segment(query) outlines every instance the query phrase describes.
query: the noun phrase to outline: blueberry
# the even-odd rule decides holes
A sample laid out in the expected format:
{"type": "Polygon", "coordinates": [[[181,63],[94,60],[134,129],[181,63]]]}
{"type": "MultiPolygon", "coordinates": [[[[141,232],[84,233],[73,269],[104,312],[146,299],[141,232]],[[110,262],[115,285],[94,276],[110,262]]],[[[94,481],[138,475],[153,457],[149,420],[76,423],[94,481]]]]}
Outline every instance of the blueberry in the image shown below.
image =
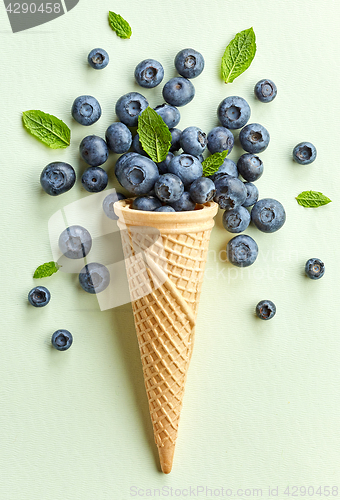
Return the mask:
{"type": "Polygon", "coordinates": [[[157,163],[157,166],[160,174],[164,174],[168,172],[168,167],[170,163],[170,162],[174,156],[174,154],[170,152],[169,152],[166,157],[166,159],[162,162],[157,163]]]}
{"type": "Polygon", "coordinates": [[[126,125],[120,122],[115,122],[107,128],[105,136],[107,144],[110,150],[117,154],[121,154],[126,152],[130,149],[132,142],[132,135],[130,131],[126,125]]]}
{"type": "Polygon", "coordinates": [[[81,181],[83,186],[86,191],[93,193],[97,193],[103,191],[106,187],[108,183],[108,176],[106,172],[100,167],[90,167],[84,171],[81,181]]]}
{"type": "Polygon", "coordinates": [[[99,293],[106,289],[110,282],[110,274],[106,266],[98,263],[90,263],[85,266],[79,273],[79,281],[82,288],[87,292],[92,294],[99,293]]]}
{"type": "Polygon", "coordinates": [[[203,154],[198,154],[200,155],[193,155],[196,156],[197,159],[202,163],[204,160],[203,154]]]}
{"type": "Polygon", "coordinates": [[[242,155],[239,159],[237,163],[237,167],[239,172],[245,180],[249,182],[253,182],[260,178],[263,172],[263,162],[259,157],[254,154],[247,153],[242,155]]]}
{"type": "Polygon", "coordinates": [[[190,187],[189,191],[191,199],[196,203],[203,204],[212,200],[216,192],[214,182],[210,179],[206,177],[200,177],[193,182],[190,187]]]}
{"type": "Polygon", "coordinates": [[[242,147],[247,152],[255,154],[259,153],[265,150],[268,146],[270,140],[270,136],[268,131],[261,125],[257,123],[253,123],[245,126],[241,131],[239,135],[239,139],[242,147]]]}
{"type": "Polygon", "coordinates": [[[54,162],[47,165],[43,170],[40,177],[40,182],[42,187],[46,193],[52,196],[56,196],[64,193],[68,191],[72,188],[75,183],[76,179],[76,175],[74,170],[72,166],[66,163],[62,162],[54,162]]]}
{"type": "Polygon", "coordinates": [[[286,218],[286,214],[284,208],[281,203],[274,199],[269,198],[265,198],[260,200],[256,202],[251,211],[251,218],[256,227],[260,230],[266,233],[270,233],[274,232],[278,230],[282,227],[285,222],[286,218]]]}
{"type": "Polygon", "coordinates": [[[220,126],[216,127],[209,132],[207,139],[207,147],[211,153],[220,152],[227,150],[229,155],[233,148],[234,142],[234,137],[231,131],[224,127],[220,126]]]}
{"type": "Polygon", "coordinates": [[[84,138],[81,142],[79,148],[80,153],[83,160],[91,166],[95,167],[99,166],[103,164],[107,161],[109,153],[108,148],[106,143],[103,139],[95,135],[91,135],[84,138]]]}
{"type": "Polygon", "coordinates": [[[115,191],[107,195],[103,201],[103,210],[106,216],[111,219],[114,220],[118,220],[118,218],[114,210],[114,202],[122,200],[127,198],[121,193],[115,191]]]}
{"type": "Polygon", "coordinates": [[[91,51],[88,56],[88,62],[93,69],[99,70],[103,69],[108,65],[109,61],[109,56],[107,52],[103,49],[99,48],[96,48],[91,51]]]}
{"type": "Polygon", "coordinates": [[[180,120],[180,113],[178,109],[174,106],[165,103],[154,108],[154,109],[162,118],[165,123],[169,128],[170,129],[176,127],[180,120]]]}
{"type": "Polygon", "coordinates": [[[168,171],[178,176],[182,181],[185,187],[189,185],[195,180],[203,175],[203,168],[201,162],[195,157],[191,155],[185,154],[181,154],[181,155],[173,157],[168,167],[168,171]]]}
{"type": "Polygon", "coordinates": [[[177,211],[190,211],[194,210],[196,205],[192,200],[189,193],[190,192],[184,191],[181,197],[175,202],[171,203],[172,208],[174,208],[176,212],[177,211]]]}
{"type": "Polygon", "coordinates": [[[215,179],[215,183],[216,193],[214,197],[214,201],[219,204],[220,208],[225,209],[232,209],[236,208],[244,203],[247,195],[245,186],[244,186],[243,182],[236,178],[228,175],[220,175],[215,179]]]}
{"type": "Polygon", "coordinates": [[[263,79],[258,82],[255,86],[254,91],[255,95],[261,102],[266,103],[270,102],[276,97],[277,93],[277,88],[274,82],[270,80],[263,79]]]}
{"type": "Polygon", "coordinates": [[[156,209],[155,212],[175,212],[175,209],[170,206],[166,205],[164,206],[162,206],[156,209]]]}
{"type": "Polygon", "coordinates": [[[161,175],[155,184],[155,192],[157,197],[162,201],[166,203],[171,203],[177,201],[182,195],[184,191],[184,186],[182,181],[177,175],[170,173],[166,173],[163,175],[161,175]]]}
{"type": "Polygon", "coordinates": [[[139,134],[136,134],[132,142],[132,146],[135,152],[139,154],[144,156],[148,156],[146,152],[144,150],[139,140],[139,134]]]}
{"type": "Polygon", "coordinates": [[[256,309],[255,310],[258,317],[263,320],[268,320],[273,318],[276,312],[276,307],[274,303],[272,301],[268,300],[262,300],[256,305],[256,309]]]}
{"type": "Polygon", "coordinates": [[[65,257],[72,259],[78,259],[83,258],[88,255],[91,249],[92,245],[92,239],[90,233],[83,227],[78,225],[74,225],[67,228],[60,234],[58,244],[61,251],[65,257]]]}
{"type": "Polygon", "coordinates": [[[310,258],[306,263],[305,268],[305,272],[307,276],[311,279],[316,280],[320,279],[324,274],[325,272],[325,266],[323,262],[320,259],[316,258],[310,258]]]}
{"type": "Polygon", "coordinates": [[[250,117],[251,111],[249,105],[246,100],[240,97],[236,96],[231,96],[224,99],[220,104],[217,111],[217,115],[220,122],[222,126],[232,130],[242,128],[248,121],[250,117]]]}
{"type": "MultiPolygon", "coordinates": [[[[159,177],[159,172],[156,164],[150,159],[135,153],[134,156],[130,156],[121,164],[117,165],[118,161],[116,164],[116,176],[119,183],[126,189],[135,195],[144,195],[149,193],[149,192],[154,186],[159,177]]],[[[130,153],[126,154],[130,155],[130,153]]]]}
{"type": "Polygon", "coordinates": [[[28,295],[28,299],[29,303],[35,307],[42,307],[46,306],[49,302],[51,297],[51,295],[49,291],[46,287],[42,286],[37,286],[30,290],[30,291],[28,295]]]}
{"type": "Polygon", "coordinates": [[[92,96],[87,95],[83,95],[76,98],[72,106],[71,112],[73,117],[76,121],[82,125],[87,126],[91,125],[98,121],[101,116],[102,111],[99,102],[92,96]]]}
{"type": "Polygon", "coordinates": [[[180,145],[180,138],[182,131],[176,128],[175,128],[170,129],[170,130],[172,137],[171,143],[170,152],[174,152],[179,150],[181,146],[180,145]]]}
{"type": "Polygon", "coordinates": [[[199,155],[203,153],[206,148],[207,144],[207,136],[202,130],[195,126],[191,126],[183,130],[180,139],[180,145],[184,152],[197,157],[199,155]]]}
{"type": "Polygon", "coordinates": [[[250,214],[248,210],[242,206],[238,206],[237,208],[225,211],[223,215],[223,219],[222,220],[224,228],[228,231],[232,233],[240,233],[244,231],[249,225],[250,221],[250,214]]]}
{"type": "Polygon", "coordinates": [[[227,252],[228,260],[234,265],[238,267],[248,267],[254,263],[258,255],[258,247],[255,241],[250,236],[246,235],[239,235],[234,237],[228,242],[227,247],[227,252]]]}
{"type": "Polygon", "coordinates": [[[239,173],[236,164],[231,160],[227,158],[225,158],[222,164],[215,173],[211,176],[210,177],[213,181],[216,180],[219,175],[224,175],[226,174],[233,177],[238,177],[239,173]]]}
{"type": "Polygon", "coordinates": [[[134,75],[137,83],[142,87],[147,88],[151,88],[155,87],[160,84],[163,79],[164,75],[164,70],[162,65],[157,61],[153,59],[145,59],[136,66],[134,75]]]}
{"type": "Polygon", "coordinates": [[[134,199],[132,205],[132,209],[146,211],[153,211],[162,206],[162,204],[159,199],[154,196],[141,196],[134,199]]]}
{"type": "Polygon", "coordinates": [[[129,152],[120,156],[117,160],[115,166],[115,174],[117,178],[119,177],[124,167],[127,163],[129,161],[133,158],[137,158],[141,155],[135,152],[129,152]]]}
{"type": "Polygon", "coordinates": [[[180,75],[184,77],[189,79],[194,78],[200,75],[204,68],[204,60],[203,55],[193,49],[188,48],[182,50],[176,55],[174,63],[177,71],[180,75]]]}
{"type": "Polygon", "coordinates": [[[195,89],[191,81],[185,78],[181,77],[175,77],[170,80],[164,85],[163,90],[163,97],[166,102],[173,106],[183,106],[191,102],[195,95],[195,89]]]}
{"type": "Polygon", "coordinates": [[[253,183],[249,182],[245,182],[244,185],[247,191],[247,196],[246,201],[241,205],[244,207],[249,207],[253,205],[257,202],[259,193],[257,188],[253,183]]]}
{"type": "Polygon", "coordinates": [[[116,104],[115,110],[118,117],[120,121],[129,127],[133,127],[137,126],[138,122],[138,117],[149,105],[147,100],[144,96],[139,93],[135,92],[131,92],[120,97],[116,104]]]}
{"type": "Polygon", "coordinates": [[[73,338],[71,333],[68,330],[62,329],[55,331],[52,336],[51,342],[54,348],[55,348],[60,351],[64,351],[70,348],[73,342],[73,338]]]}
{"type": "Polygon", "coordinates": [[[312,163],[316,158],[317,152],[315,147],[312,143],[308,142],[302,142],[295,146],[295,147],[293,151],[293,157],[296,162],[302,165],[306,165],[312,163]]]}

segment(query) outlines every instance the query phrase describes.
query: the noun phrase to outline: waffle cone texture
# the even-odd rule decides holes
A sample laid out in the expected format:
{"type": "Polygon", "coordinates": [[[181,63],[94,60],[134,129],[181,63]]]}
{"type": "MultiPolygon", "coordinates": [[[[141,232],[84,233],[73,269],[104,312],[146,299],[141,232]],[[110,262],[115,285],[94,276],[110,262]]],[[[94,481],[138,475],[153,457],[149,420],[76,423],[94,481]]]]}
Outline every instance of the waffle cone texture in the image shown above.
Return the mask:
{"type": "Polygon", "coordinates": [[[213,219],[217,212],[217,205],[212,202],[196,206],[196,210],[188,212],[145,212],[131,209],[131,200],[123,200],[115,203],[115,211],[119,219],[118,223],[121,233],[125,261],[136,330],[141,357],[145,384],[156,445],[158,449],[162,471],[167,474],[171,471],[188,369],[193,349],[196,318],[204,272],[211,230],[214,224],[213,219]]]}

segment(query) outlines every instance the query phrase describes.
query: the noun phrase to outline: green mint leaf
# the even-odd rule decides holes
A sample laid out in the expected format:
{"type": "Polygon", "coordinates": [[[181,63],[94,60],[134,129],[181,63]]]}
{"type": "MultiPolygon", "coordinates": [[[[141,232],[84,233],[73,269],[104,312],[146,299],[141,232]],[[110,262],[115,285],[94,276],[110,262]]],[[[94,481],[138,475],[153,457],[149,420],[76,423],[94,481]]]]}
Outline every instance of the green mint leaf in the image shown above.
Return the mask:
{"type": "Polygon", "coordinates": [[[249,28],[249,29],[239,32],[226,48],[222,60],[221,67],[222,77],[225,83],[231,83],[249,67],[256,53],[256,47],[255,34],[253,28],[249,28]]]}
{"type": "Polygon", "coordinates": [[[213,175],[219,168],[223,163],[228,154],[228,150],[221,152],[217,152],[211,155],[202,162],[203,170],[203,176],[207,177],[213,175]]]}
{"type": "Polygon", "coordinates": [[[43,112],[38,110],[31,110],[23,112],[22,118],[25,129],[46,145],[53,149],[65,148],[70,145],[70,128],[61,120],[52,115],[43,112]]]}
{"type": "Polygon", "coordinates": [[[154,162],[161,162],[165,160],[171,146],[171,141],[172,137],[169,129],[161,117],[152,108],[148,107],[138,116],[138,125],[137,132],[139,135],[139,140],[144,150],[154,162]]]}
{"type": "Polygon", "coordinates": [[[51,276],[52,275],[58,271],[61,266],[57,263],[53,261],[49,262],[48,262],[41,265],[36,269],[34,273],[33,278],[38,279],[51,276]]]}
{"type": "Polygon", "coordinates": [[[331,200],[320,192],[314,191],[304,191],[297,196],[296,199],[299,205],[309,208],[314,208],[322,206],[327,204],[331,202],[331,200]]]}
{"type": "Polygon", "coordinates": [[[111,11],[109,11],[109,17],[108,15],[109,23],[109,24],[113,31],[115,31],[118,36],[123,39],[128,39],[131,37],[132,33],[131,27],[127,21],[123,19],[120,15],[115,13],[111,11]]]}

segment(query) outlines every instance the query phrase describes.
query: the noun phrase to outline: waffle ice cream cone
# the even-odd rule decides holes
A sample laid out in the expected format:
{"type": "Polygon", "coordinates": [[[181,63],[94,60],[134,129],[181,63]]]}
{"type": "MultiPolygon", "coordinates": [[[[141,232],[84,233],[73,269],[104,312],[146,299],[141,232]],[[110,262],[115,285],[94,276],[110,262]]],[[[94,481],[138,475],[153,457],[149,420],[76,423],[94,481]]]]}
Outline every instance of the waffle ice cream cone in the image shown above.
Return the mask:
{"type": "Polygon", "coordinates": [[[158,449],[162,471],[167,474],[171,471],[187,374],[193,348],[195,325],[210,236],[218,206],[212,202],[197,206],[195,211],[173,213],[140,211],[131,209],[131,200],[123,200],[115,203],[115,211],[119,219],[118,223],[121,233],[127,273],[136,329],[143,369],[144,379],[156,444],[158,449]]]}

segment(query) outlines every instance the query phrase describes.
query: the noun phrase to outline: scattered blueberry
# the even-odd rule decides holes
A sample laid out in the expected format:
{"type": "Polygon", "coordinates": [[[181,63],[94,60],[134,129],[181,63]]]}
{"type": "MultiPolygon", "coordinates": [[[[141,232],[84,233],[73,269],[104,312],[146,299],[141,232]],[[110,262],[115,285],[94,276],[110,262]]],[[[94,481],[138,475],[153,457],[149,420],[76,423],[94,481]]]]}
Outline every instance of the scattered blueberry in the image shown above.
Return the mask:
{"type": "Polygon", "coordinates": [[[224,99],[220,104],[217,111],[217,115],[220,122],[222,126],[232,130],[242,128],[248,121],[250,117],[251,111],[249,105],[246,100],[240,97],[236,96],[231,96],[224,99]]]}
{"type": "Polygon", "coordinates": [[[191,155],[185,154],[181,154],[173,157],[168,167],[168,171],[178,176],[182,181],[185,187],[189,185],[195,180],[203,175],[203,168],[201,162],[195,157],[191,155]]]}
{"type": "Polygon", "coordinates": [[[234,265],[238,267],[248,267],[254,263],[258,255],[258,247],[255,241],[250,236],[246,235],[239,235],[234,237],[228,242],[227,247],[227,252],[228,260],[234,265]]]}
{"type": "Polygon", "coordinates": [[[49,302],[51,297],[51,295],[49,291],[46,287],[42,286],[37,286],[30,290],[30,291],[28,295],[28,299],[29,303],[35,307],[42,307],[46,306],[49,302]]]}
{"type": "Polygon", "coordinates": [[[55,331],[52,336],[51,342],[54,348],[55,348],[60,351],[64,351],[70,348],[73,342],[73,338],[71,333],[68,330],[62,329],[55,331]]]}
{"type": "Polygon", "coordinates": [[[263,162],[259,157],[254,154],[247,153],[242,155],[239,159],[237,163],[237,167],[239,172],[245,180],[249,182],[253,182],[260,178],[263,172],[263,162]]]}
{"type": "Polygon", "coordinates": [[[173,106],[177,106],[178,107],[183,106],[191,102],[195,95],[195,89],[191,81],[185,78],[181,77],[175,77],[170,80],[164,85],[163,90],[163,97],[166,102],[173,106]]]}
{"type": "Polygon", "coordinates": [[[272,301],[268,300],[261,300],[257,305],[255,310],[258,317],[263,320],[268,320],[273,318],[276,313],[276,307],[274,303],[272,301]]]}
{"type": "Polygon", "coordinates": [[[204,160],[203,154],[198,154],[200,155],[193,155],[196,156],[198,160],[202,163],[204,160]]]}
{"type": "Polygon", "coordinates": [[[133,127],[137,126],[138,122],[138,117],[149,105],[147,100],[144,96],[139,93],[135,92],[131,92],[120,97],[117,102],[115,107],[116,113],[120,121],[129,127],[133,127]]]}
{"type": "Polygon", "coordinates": [[[170,129],[176,127],[180,120],[180,113],[178,109],[174,106],[165,103],[154,108],[154,109],[162,118],[165,123],[169,128],[170,129]]]}
{"type": "Polygon", "coordinates": [[[72,106],[71,112],[73,117],[76,121],[82,125],[87,126],[91,125],[98,121],[101,116],[102,111],[99,102],[92,96],[87,95],[83,95],[76,98],[72,106]]]}
{"type": "Polygon", "coordinates": [[[122,200],[127,198],[121,193],[116,191],[115,191],[106,196],[106,197],[103,201],[103,208],[105,215],[109,218],[113,220],[118,220],[118,218],[114,210],[114,202],[122,200]]]}
{"type": "Polygon", "coordinates": [[[193,49],[188,48],[182,50],[176,55],[175,60],[175,66],[178,73],[182,76],[189,79],[195,78],[201,74],[204,68],[204,60],[203,55],[193,49]]]}
{"type": "Polygon", "coordinates": [[[189,211],[194,210],[196,205],[192,200],[189,193],[190,192],[184,191],[182,195],[179,199],[178,201],[171,203],[171,205],[175,210],[176,211],[189,211]]]}
{"type": "Polygon", "coordinates": [[[122,154],[117,160],[115,166],[115,174],[117,178],[117,180],[119,176],[123,169],[126,164],[134,158],[138,158],[140,156],[138,153],[134,152],[127,152],[129,153],[122,154]]]}
{"type": "Polygon", "coordinates": [[[77,225],[72,225],[74,226],[67,227],[60,235],[58,243],[60,249],[64,256],[71,259],[78,259],[83,258],[88,255],[91,249],[92,245],[92,239],[90,234],[84,227],[77,225]]]}
{"type": "Polygon", "coordinates": [[[134,199],[132,205],[132,209],[146,211],[153,211],[162,206],[162,204],[159,199],[153,196],[141,196],[134,199]]]}
{"type": "Polygon", "coordinates": [[[175,209],[170,206],[166,205],[164,206],[162,206],[156,209],[155,212],[175,212],[175,209]]]}
{"type": "Polygon", "coordinates": [[[117,154],[121,154],[126,152],[130,149],[132,142],[132,135],[130,131],[126,125],[120,122],[116,122],[111,124],[106,131],[105,137],[108,146],[111,151],[117,154]]]}
{"type": "Polygon", "coordinates": [[[88,56],[88,62],[92,68],[97,69],[95,70],[100,70],[104,68],[108,65],[109,61],[109,56],[107,52],[103,49],[99,48],[96,48],[91,51],[88,56]]]}
{"type": "Polygon", "coordinates": [[[244,185],[247,191],[247,196],[246,201],[241,205],[244,207],[249,207],[253,205],[257,202],[259,194],[258,189],[253,183],[249,182],[245,182],[244,185]]]}
{"type": "Polygon", "coordinates": [[[84,138],[81,142],[79,148],[80,153],[83,160],[91,166],[95,167],[99,166],[103,164],[107,161],[109,153],[108,148],[106,142],[102,138],[95,135],[91,135],[84,138]]]}
{"type": "Polygon", "coordinates": [[[277,88],[274,82],[270,80],[262,79],[264,80],[261,80],[255,85],[254,92],[257,99],[264,103],[266,103],[270,102],[276,97],[277,93],[277,88]]]}
{"type": "Polygon", "coordinates": [[[207,139],[207,146],[209,150],[212,154],[216,152],[221,152],[227,150],[229,155],[234,145],[234,137],[231,131],[224,127],[220,126],[216,127],[209,132],[207,139]]]}
{"type": "Polygon", "coordinates": [[[164,174],[168,172],[168,167],[170,163],[170,162],[174,156],[174,154],[170,152],[169,152],[166,157],[166,159],[162,162],[157,163],[157,166],[160,174],[164,174]]]}
{"type": "Polygon", "coordinates": [[[220,208],[225,209],[233,209],[243,204],[246,199],[247,194],[246,189],[242,181],[237,178],[226,175],[219,175],[215,180],[216,193],[214,197],[214,201],[219,204],[220,208]]]}
{"type": "Polygon", "coordinates": [[[222,164],[215,173],[211,176],[209,177],[214,181],[220,175],[224,175],[226,174],[233,177],[238,177],[239,173],[236,165],[233,161],[228,158],[225,158],[222,164]]]}
{"type": "Polygon", "coordinates": [[[154,187],[156,195],[160,200],[166,203],[176,202],[182,195],[184,191],[184,186],[182,180],[176,175],[172,173],[166,173],[160,176],[156,182],[154,187]]]}
{"type": "Polygon", "coordinates": [[[285,222],[286,218],[286,214],[283,205],[275,199],[267,198],[260,200],[256,202],[251,211],[251,218],[256,227],[260,230],[266,233],[270,233],[274,232],[278,230],[282,227],[285,222]]]}
{"type": "Polygon", "coordinates": [[[183,130],[180,139],[180,145],[184,152],[197,157],[199,155],[203,153],[206,148],[207,144],[207,136],[202,130],[195,126],[191,126],[183,130]]]}
{"type": "Polygon", "coordinates": [[[241,233],[249,226],[251,218],[248,210],[242,206],[238,206],[237,208],[225,211],[223,215],[223,219],[222,220],[224,228],[228,231],[232,233],[241,233]]]}
{"type": "Polygon", "coordinates": [[[85,266],[79,273],[79,281],[82,288],[87,292],[92,294],[99,293],[106,289],[110,282],[110,274],[106,266],[98,263],[90,263],[85,266]]]}
{"type": "Polygon", "coordinates": [[[156,164],[149,158],[133,153],[127,153],[128,157],[123,161],[117,162],[115,171],[118,182],[126,189],[135,195],[143,195],[148,194],[159,177],[159,172],[156,164]]]}
{"type": "Polygon", "coordinates": [[[317,280],[324,276],[325,270],[325,266],[323,262],[320,259],[316,258],[310,258],[306,263],[305,268],[305,273],[310,279],[317,280]]]}
{"type": "Polygon", "coordinates": [[[264,151],[268,146],[270,140],[270,136],[268,131],[261,125],[257,123],[253,123],[245,126],[240,132],[239,138],[242,148],[246,151],[250,153],[256,154],[264,151]]]}
{"type": "Polygon", "coordinates": [[[302,142],[295,146],[295,147],[293,151],[293,157],[296,162],[302,165],[306,165],[312,163],[316,158],[317,152],[315,147],[312,143],[308,142],[302,142]]]}
{"type": "Polygon", "coordinates": [[[175,128],[170,129],[170,130],[172,137],[171,143],[170,152],[175,152],[179,150],[181,146],[180,145],[180,138],[182,131],[176,128],[175,128]]]}
{"type": "Polygon", "coordinates": [[[142,61],[136,66],[134,75],[137,83],[142,87],[147,88],[151,88],[155,87],[160,84],[163,79],[164,75],[164,70],[162,65],[157,61],[153,59],[147,59],[142,61]]]}
{"type": "Polygon", "coordinates": [[[191,198],[194,202],[199,204],[203,204],[212,200],[214,196],[216,191],[214,182],[210,179],[206,177],[200,177],[193,182],[190,187],[189,192],[191,198]]]}
{"type": "Polygon", "coordinates": [[[83,186],[86,191],[93,193],[97,193],[103,191],[106,187],[108,183],[108,176],[106,172],[100,167],[90,167],[84,171],[81,181],[83,186]]]}
{"type": "Polygon", "coordinates": [[[74,186],[76,179],[76,175],[74,170],[72,166],[66,163],[62,162],[54,162],[47,165],[43,170],[40,177],[40,182],[42,187],[46,193],[52,196],[56,196],[64,193],[70,190],[74,186]]]}
{"type": "Polygon", "coordinates": [[[144,150],[139,140],[139,134],[137,133],[134,137],[132,143],[133,150],[137,153],[141,155],[149,157],[148,156],[147,154],[144,150]]]}

